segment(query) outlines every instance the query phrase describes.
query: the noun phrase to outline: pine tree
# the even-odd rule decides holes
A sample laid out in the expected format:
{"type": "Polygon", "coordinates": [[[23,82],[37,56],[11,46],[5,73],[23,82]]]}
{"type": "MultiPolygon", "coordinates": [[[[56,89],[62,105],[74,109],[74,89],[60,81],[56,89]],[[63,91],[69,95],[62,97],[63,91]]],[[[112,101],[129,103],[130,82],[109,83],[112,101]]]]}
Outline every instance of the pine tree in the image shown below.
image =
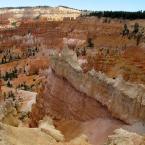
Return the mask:
{"type": "Polygon", "coordinates": [[[94,45],[92,41],[92,38],[88,38],[88,43],[87,41],[88,45],[87,46],[91,48],[95,46],[94,45]]]}
{"type": "Polygon", "coordinates": [[[134,27],[133,33],[135,33],[135,34],[139,32],[139,25],[140,24],[136,23],[135,22],[134,27]]]}

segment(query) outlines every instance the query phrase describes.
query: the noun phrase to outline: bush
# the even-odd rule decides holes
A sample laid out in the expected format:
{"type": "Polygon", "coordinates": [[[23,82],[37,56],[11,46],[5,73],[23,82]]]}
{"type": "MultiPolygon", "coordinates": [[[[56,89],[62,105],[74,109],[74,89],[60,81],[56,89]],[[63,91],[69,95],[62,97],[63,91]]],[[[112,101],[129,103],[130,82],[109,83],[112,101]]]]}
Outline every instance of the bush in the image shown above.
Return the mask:
{"type": "Polygon", "coordinates": [[[16,27],[17,22],[16,24],[16,22],[12,22],[12,24],[11,25],[15,27],[16,27]]]}

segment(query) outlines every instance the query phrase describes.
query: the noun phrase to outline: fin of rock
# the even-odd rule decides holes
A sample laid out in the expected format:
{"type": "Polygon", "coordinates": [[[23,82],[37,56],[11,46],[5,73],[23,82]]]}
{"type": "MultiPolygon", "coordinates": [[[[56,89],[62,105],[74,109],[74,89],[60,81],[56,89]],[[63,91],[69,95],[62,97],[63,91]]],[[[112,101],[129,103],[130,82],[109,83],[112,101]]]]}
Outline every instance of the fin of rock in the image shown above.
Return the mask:
{"type": "Polygon", "coordinates": [[[115,117],[122,120],[127,123],[132,123],[138,120],[144,122],[145,120],[145,86],[144,86],[140,84],[134,84],[124,81],[123,78],[119,77],[115,79],[110,78],[105,74],[101,72],[97,72],[94,70],[84,73],[81,67],[78,62],[76,55],[72,50],[64,49],[61,54],[54,54],[51,58],[51,67],[55,73],[57,75],[61,77],[66,79],[74,88],[90,97],[94,98],[95,99],[108,108],[108,109],[112,114],[115,117]]]}

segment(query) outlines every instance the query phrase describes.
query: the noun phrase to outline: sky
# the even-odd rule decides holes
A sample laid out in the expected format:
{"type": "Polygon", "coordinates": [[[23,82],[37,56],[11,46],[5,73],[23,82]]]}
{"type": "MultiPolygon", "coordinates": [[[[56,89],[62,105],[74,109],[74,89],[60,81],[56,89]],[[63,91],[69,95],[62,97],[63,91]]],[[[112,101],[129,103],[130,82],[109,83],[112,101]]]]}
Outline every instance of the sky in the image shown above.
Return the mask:
{"type": "Polygon", "coordinates": [[[46,6],[56,6],[61,5],[68,6],[74,8],[80,9],[95,10],[99,11],[100,10],[115,10],[120,11],[118,10],[127,11],[132,11],[145,10],[145,0],[0,0],[0,7],[9,7],[26,6],[39,6],[37,5],[46,6]]]}

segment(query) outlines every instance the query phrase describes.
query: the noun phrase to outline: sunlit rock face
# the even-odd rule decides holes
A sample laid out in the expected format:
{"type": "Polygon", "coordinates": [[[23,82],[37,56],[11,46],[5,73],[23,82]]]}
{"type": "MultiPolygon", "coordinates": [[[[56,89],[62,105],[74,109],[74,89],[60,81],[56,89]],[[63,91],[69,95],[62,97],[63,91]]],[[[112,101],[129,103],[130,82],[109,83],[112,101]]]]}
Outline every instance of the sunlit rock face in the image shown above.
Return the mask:
{"type": "Polygon", "coordinates": [[[63,38],[63,42],[64,46],[66,46],[72,49],[74,49],[78,47],[83,47],[84,44],[85,46],[86,41],[84,40],[79,39],[67,38],[63,38]]]}
{"type": "Polygon", "coordinates": [[[103,144],[106,145],[144,145],[145,143],[144,137],[139,135],[135,133],[128,132],[122,129],[118,129],[114,131],[114,135],[109,136],[108,139],[107,143],[103,144]]]}
{"type": "Polygon", "coordinates": [[[76,19],[79,15],[80,17],[81,12],[78,10],[73,9],[71,8],[60,6],[58,7],[32,7],[16,8],[12,8],[6,9],[8,8],[2,9],[0,10],[0,14],[5,18],[9,18],[10,21],[16,21],[20,19],[33,18],[37,19],[41,17],[47,18],[50,21],[61,21],[66,18],[72,19],[76,19]]]}
{"type": "Polygon", "coordinates": [[[53,128],[49,126],[48,127],[50,132],[45,133],[44,131],[38,128],[29,128],[21,127],[17,128],[7,125],[0,123],[0,127],[1,131],[0,132],[0,136],[1,140],[0,141],[0,145],[41,145],[39,144],[46,145],[90,145],[87,140],[86,136],[83,135],[69,142],[62,142],[62,144],[59,140],[59,143],[57,139],[56,141],[54,136],[53,138],[52,134],[53,132],[53,135],[58,136],[57,134],[57,130],[53,128]],[[55,130],[55,132],[53,131],[55,130]]]}
{"type": "Polygon", "coordinates": [[[5,125],[1,123],[0,122],[0,127],[1,129],[0,134],[1,142],[0,140],[0,145],[14,145],[12,144],[19,145],[41,145],[39,144],[47,145],[51,145],[56,143],[55,139],[52,139],[54,138],[46,134],[39,129],[33,129],[21,127],[17,128],[7,125],[5,125]]]}
{"type": "Polygon", "coordinates": [[[64,78],[70,83],[71,83],[74,88],[83,93],[84,93],[91,98],[93,98],[100,102],[102,105],[107,106],[108,110],[117,118],[122,120],[128,123],[132,123],[136,120],[140,120],[144,121],[145,120],[144,115],[145,117],[144,110],[144,95],[145,90],[143,85],[129,84],[131,83],[126,82],[121,78],[113,79],[109,78],[104,74],[100,72],[96,72],[93,70],[85,74],[83,72],[74,54],[68,50],[64,50],[60,55],[55,54],[57,55],[52,56],[51,66],[53,71],[59,76],[63,77],[64,78]]]}
{"type": "Polygon", "coordinates": [[[39,122],[39,127],[42,131],[51,136],[57,141],[59,142],[60,141],[64,141],[64,137],[62,133],[58,130],[56,130],[54,126],[53,121],[50,117],[45,116],[42,121],[41,119],[39,122]]]}

